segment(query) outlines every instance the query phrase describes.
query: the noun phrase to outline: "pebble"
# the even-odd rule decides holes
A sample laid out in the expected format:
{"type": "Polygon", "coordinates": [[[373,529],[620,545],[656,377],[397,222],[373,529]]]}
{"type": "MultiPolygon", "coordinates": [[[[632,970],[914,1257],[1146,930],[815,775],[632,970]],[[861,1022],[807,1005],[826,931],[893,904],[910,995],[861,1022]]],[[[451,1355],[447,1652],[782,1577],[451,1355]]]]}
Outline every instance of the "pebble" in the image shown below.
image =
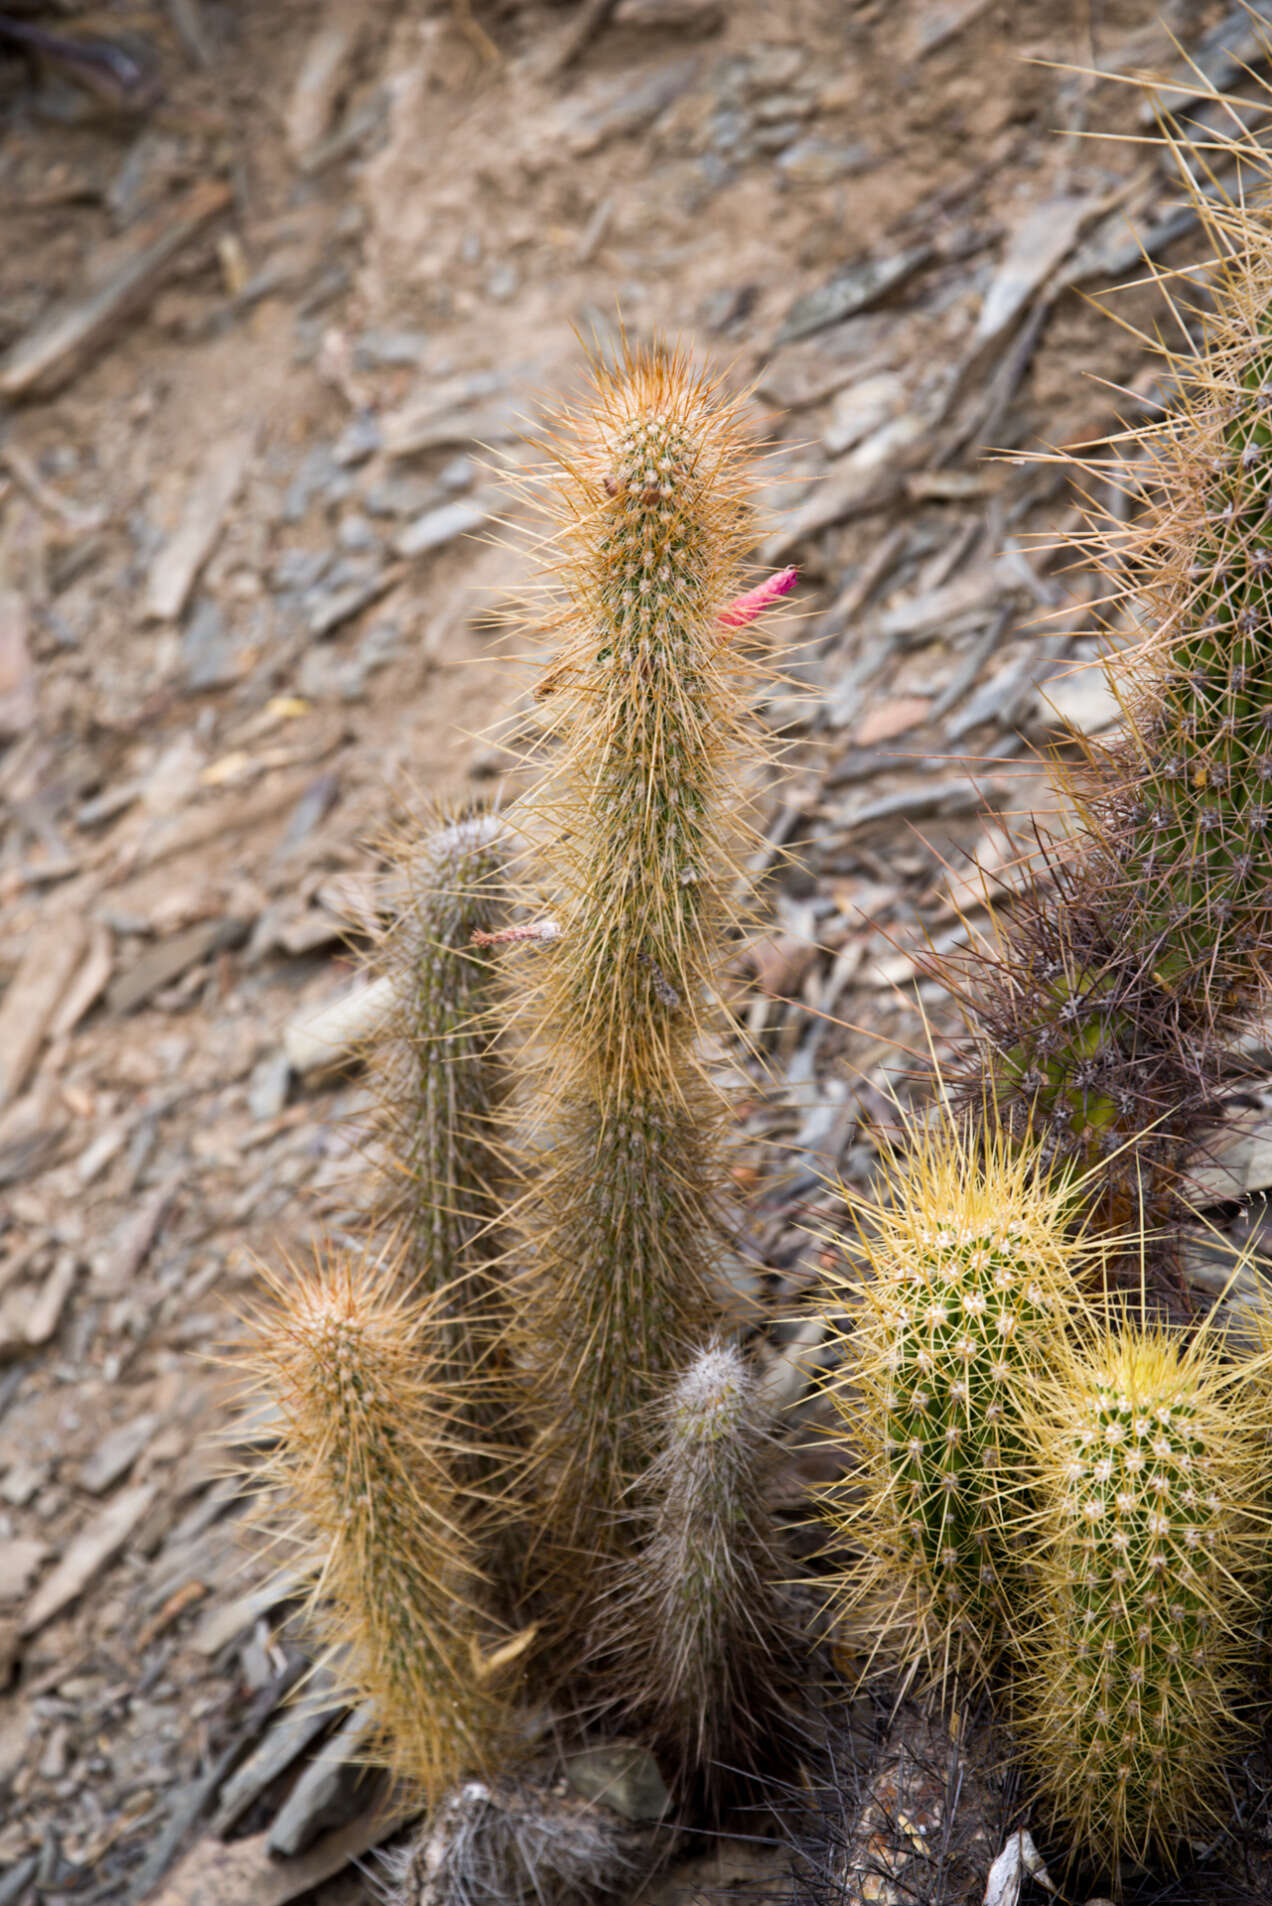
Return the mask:
{"type": "Polygon", "coordinates": [[[874,153],[863,143],[840,144],[814,136],[796,139],[781,152],[778,161],[779,176],[786,182],[801,186],[827,185],[867,169],[874,163],[874,153]]]}
{"type": "Polygon", "coordinates": [[[331,453],[333,461],[344,469],[363,462],[380,450],[382,440],[379,419],[373,411],[363,411],[351,421],[335,444],[331,453]]]}
{"type": "Polygon", "coordinates": [[[360,335],[353,346],[353,363],[356,370],[364,372],[384,368],[412,367],[417,365],[427,350],[428,338],[424,331],[404,330],[368,330],[360,335]]]}
{"type": "Polygon", "coordinates": [[[460,536],[472,533],[488,519],[489,511],[486,505],[476,500],[452,502],[427,511],[399,533],[392,546],[399,557],[411,559],[443,547],[460,536]]]}
{"type": "Polygon", "coordinates": [[[670,1808],[670,1796],[653,1754],[637,1743],[617,1741],[572,1755],[566,1761],[566,1781],[571,1790],[582,1798],[599,1801],[632,1822],[663,1820],[670,1808]]]}
{"type": "Polygon", "coordinates": [[[276,1858],[294,1857],[306,1849],[324,1828],[343,1823],[350,1803],[365,1781],[365,1770],[359,1763],[360,1751],[374,1728],[374,1710],[366,1703],[351,1714],[337,1733],[329,1740],[300,1777],[273,1824],[268,1841],[268,1851],[276,1858]]]}

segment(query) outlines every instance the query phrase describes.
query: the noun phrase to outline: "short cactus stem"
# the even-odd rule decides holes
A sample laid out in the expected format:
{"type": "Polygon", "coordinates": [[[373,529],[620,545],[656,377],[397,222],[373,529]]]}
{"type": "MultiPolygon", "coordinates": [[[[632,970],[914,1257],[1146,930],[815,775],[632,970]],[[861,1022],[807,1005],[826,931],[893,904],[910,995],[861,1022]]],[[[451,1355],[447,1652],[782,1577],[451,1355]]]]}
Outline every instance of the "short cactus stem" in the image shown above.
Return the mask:
{"type": "Polygon", "coordinates": [[[312,1585],[306,1623],[352,1698],[374,1704],[383,1760],[427,1795],[436,1795],[465,1770],[486,1765],[505,1737],[503,1710],[483,1678],[484,1648],[493,1638],[483,1610],[485,1591],[451,1471],[459,1438],[452,1383],[445,1379],[445,1322],[439,1293],[418,1304],[404,1299],[393,1267],[337,1261],[303,1275],[270,1279],[274,1304],[255,1319],[251,1369],[282,1415],[278,1447],[262,1475],[262,1513],[312,1585]]]}
{"type": "Polygon", "coordinates": [[[1040,1784],[1083,1845],[1112,1861],[1142,1858],[1221,1818],[1224,1766],[1245,1738],[1267,1587],[1268,1542],[1265,1435],[1258,1395],[1262,1364],[1226,1362],[1214,1344],[1128,1327],[1060,1351],[1038,1392],[1031,1433],[1037,1447],[1039,1512],[1033,1588],[1018,1642],[1027,1667],[1018,1691],[1019,1720],[1040,1784]]]}
{"type": "Polygon", "coordinates": [[[749,534],[749,451],[740,405],[674,355],[656,351],[596,372],[592,405],[562,422],[555,443],[559,651],[547,679],[545,704],[560,747],[545,783],[525,799],[526,830],[555,887],[550,906],[559,933],[535,952],[522,1063],[532,1124],[523,1159],[529,1188],[521,1209],[529,1270],[518,1361],[535,1374],[552,1504],[547,1523],[564,1549],[594,1549],[622,1539],[618,1507],[647,1460],[647,1411],[717,1315],[713,1281],[725,1238],[721,1136],[726,1106],[704,1060],[703,1037],[719,1023],[714,981],[724,953],[743,796],[739,776],[745,694],[732,641],[721,642],[721,619],[735,596],[749,534]]]}
{"type": "Polygon", "coordinates": [[[979,1676],[1000,1654],[1018,1579],[1023,1394],[1064,1331],[1089,1254],[1072,1238],[1073,1192],[1068,1186],[1049,1184],[1033,1156],[1001,1137],[982,1144],[970,1125],[943,1118],[913,1139],[910,1151],[888,1171],[874,1201],[852,1200],[865,1274],[842,1292],[850,1322],[843,1337],[844,1365],[832,1389],[858,1467],[826,1493],[825,1507],[838,1536],[861,1554],[840,1587],[849,1624],[872,1626],[879,1663],[940,1682],[953,1672],[979,1676]]]}
{"type": "Polygon", "coordinates": [[[748,1788],[768,1766],[788,1777],[806,1739],[815,1669],[813,1645],[785,1587],[791,1575],[765,1495],[776,1457],[754,1376],[738,1349],[716,1342],[696,1356],[659,1411],[659,1450],[637,1490],[647,1538],[617,1575],[599,1624],[609,1680],[624,1693],[626,1712],[649,1732],[682,1794],[711,1806],[748,1788]]]}

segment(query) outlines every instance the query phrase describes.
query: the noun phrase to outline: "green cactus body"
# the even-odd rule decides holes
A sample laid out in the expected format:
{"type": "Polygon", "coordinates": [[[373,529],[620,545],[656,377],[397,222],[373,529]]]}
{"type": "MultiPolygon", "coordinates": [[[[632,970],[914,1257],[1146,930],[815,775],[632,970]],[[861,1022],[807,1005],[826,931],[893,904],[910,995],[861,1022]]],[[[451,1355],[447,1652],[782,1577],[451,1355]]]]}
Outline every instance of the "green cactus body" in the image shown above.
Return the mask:
{"type": "Polygon", "coordinates": [[[768,1764],[790,1777],[811,1712],[809,1640],[782,1585],[790,1574],[764,1494],[775,1456],[753,1376],[739,1350],[715,1342],[696,1357],[660,1409],[660,1448],[638,1488],[647,1538],[617,1575],[600,1623],[609,1676],[629,1714],[651,1732],[679,1789],[711,1804],[747,1785],[768,1764]]]}
{"type": "MultiPolygon", "coordinates": [[[[402,1272],[417,1291],[443,1291],[471,1317],[477,1299],[488,1294],[478,1272],[495,1253],[489,1237],[499,1178],[495,1125],[503,1093],[503,1071],[495,1049],[499,975],[489,955],[473,949],[473,934],[489,933],[505,912],[506,829],[501,817],[484,813],[444,824],[394,856],[402,890],[399,913],[380,946],[377,962],[393,981],[393,1006],[371,1058],[379,1112],[376,1154],[381,1223],[395,1228],[404,1248],[402,1272]]],[[[450,1334],[462,1338],[471,1325],[455,1322],[450,1334]]]]}
{"type": "Polygon", "coordinates": [[[720,1138],[724,1104],[703,1060],[703,1036],[714,1018],[713,980],[721,958],[740,802],[735,773],[744,692],[719,619],[733,593],[748,534],[746,445],[738,408],[672,358],[655,354],[597,374],[596,402],[559,441],[561,651],[542,692],[561,750],[545,786],[527,798],[528,826],[553,881],[559,934],[542,950],[523,1063],[532,1113],[523,1216],[532,1285],[525,1296],[522,1359],[537,1371],[534,1389],[547,1406],[544,1443],[554,1508],[547,1521],[566,1546],[601,1547],[621,1536],[615,1509],[644,1464],[645,1412],[716,1315],[713,1279],[723,1245],[720,1138]]]}
{"type": "Polygon", "coordinates": [[[1041,1540],[1019,1645],[1029,1667],[1018,1693],[1019,1718],[1042,1786],[1085,1845],[1114,1861],[1169,1845],[1214,1816],[1224,1764],[1244,1738],[1241,1708],[1251,1693],[1267,1556],[1261,1416],[1248,1392],[1252,1369],[1223,1363],[1213,1347],[1130,1328],[1061,1355],[1039,1391],[1032,1432],[1038,1451],[1041,1540]]]}
{"type": "Polygon", "coordinates": [[[943,1123],[922,1136],[886,1182],[877,1204],[855,1203],[866,1276],[848,1292],[853,1325],[844,1338],[845,1367],[832,1392],[860,1459],[860,1472],[829,1490],[825,1506],[839,1534],[862,1551],[862,1562],[842,1584],[850,1610],[879,1623],[878,1649],[889,1666],[899,1660],[941,1678],[954,1668],[980,1673],[996,1656],[1017,1584],[1023,1389],[1065,1328],[1084,1254],[1071,1238],[1072,1194],[1048,1188],[1031,1157],[1002,1143],[983,1151],[965,1128],[943,1123]]]}

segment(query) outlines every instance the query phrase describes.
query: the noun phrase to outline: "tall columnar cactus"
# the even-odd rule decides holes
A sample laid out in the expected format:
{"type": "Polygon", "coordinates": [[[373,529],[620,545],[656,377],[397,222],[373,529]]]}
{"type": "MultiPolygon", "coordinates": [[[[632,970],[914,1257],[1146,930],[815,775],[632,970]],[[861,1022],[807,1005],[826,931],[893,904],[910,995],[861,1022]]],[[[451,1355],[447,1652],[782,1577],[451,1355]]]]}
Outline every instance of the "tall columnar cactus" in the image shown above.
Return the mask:
{"type": "MultiPolygon", "coordinates": [[[[1213,287],[1215,309],[1199,319],[1197,353],[1166,354],[1174,408],[1140,433],[1137,447],[1147,504],[1133,526],[1092,518],[1091,533],[1136,641],[1122,627],[1107,666],[1127,717],[1123,738],[1111,749],[1093,748],[1072,786],[1079,816],[1071,839],[1055,850],[1058,892],[1016,916],[994,954],[965,975],[962,989],[982,1058],[969,1092],[978,1101],[990,1091],[1008,1128],[1037,1137],[1049,1154],[1087,1169],[1111,1219],[1159,1218],[1170,1207],[1183,1155],[1213,1114],[1220,1078],[1219,1038],[1254,1007],[1272,964],[1272,349],[1272,227],[1246,207],[1198,202],[1223,265],[1213,287]]],[[[1112,479],[1128,467],[1120,439],[1112,479]]]]}
{"type": "Polygon", "coordinates": [[[1059,1351],[1039,1392],[1030,1432],[1037,1446],[1039,1521],[1032,1606],[1026,1606],[1018,1642],[1029,1666],[1018,1692],[1019,1721],[1043,1788],[1084,1847],[1113,1861],[1174,1843],[1222,1814],[1222,1771],[1245,1735],[1268,1584],[1266,1445],[1258,1396],[1259,1364],[1224,1362],[1214,1344],[1129,1327],[1059,1351]]]}
{"type": "MultiPolygon", "coordinates": [[[[498,814],[476,814],[443,822],[403,840],[392,853],[394,917],[376,952],[376,964],[392,981],[392,1006],[370,1055],[377,1106],[376,1144],[378,1220],[401,1238],[403,1274],[422,1291],[447,1292],[470,1321],[478,1298],[488,1294],[479,1267],[497,1253],[489,1232],[498,1210],[497,1120],[503,1095],[503,1071],[495,1049],[499,977],[496,962],[473,941],[497,928],[506,907],[506,827],[498,814]]],[[[451,1325],[451,1336],[472,1328],[466,1321],[451,1325]]]]}
{"type": "Polygon", "coordinates": [[[649,1731],[682,1795],[698,1794],[711,1806],[748,1789],[766,1767],[792,1777],[814,1705],[808,1692],[816,1678],[814,1641],[787,1588],[791,1571],[764,1494],[773,1474],[775,1452],[754,1377],[738,1349],[715,1342],[697,1356],[659,1411],[660,1446],[637,1491],[647,1530],[645,1542],[618,1572],[599,1626],[607,1675],[628,1715],[649,1731]]]}
{"type": "Polygon", "coordinates": [[[446,1373],[444,1293],[408,1302],[389,1266],[336,1261],[307,1273],[272,1279],[274,1304],[256,1320],[253,1367],[261,1388],[280,1408],[279,1442],[261,1479],[263,1514],[310,1589],[308,1627],[325,1644],[333,1671],[355,1699],[374,1703],[383,1760],[428,1795],[438,1795],[458,1774],[487,1765],[508,1741],[505,1710],[492,1691],[492,1629],[484,1610],[485,1590],[450,1467],[457,1442],[454,1381],[446,1373]]]}
{"type": "Polygon", "coordinates": [[[910,1151],[885,1177],[876,1202],[853,1200],[865,1275],[842,1292],[849,1321],[842,1335],[843,1365],[832,1388],[858,1467],[826,1493],[826,1507],[837,1533],[861,1557],[841,1586],[853,1622],[875,1625],[877,1651],[885,1663],[941,1681],[951,1672],[982,1673],[1000,1650],[1011,1603],[1018,1592],[1024,1396],[1062,1337],[1090,1254],[1072,1238],[1073,1191],[1050,1185],[1031,1154],[999,1137],[982,1143],[969,1126],[944,1119],[916,1137],[910,1151]]]}
{"type": "Polygon", "coordinates": [[[550,1500],[545,1516],[576,1585],[586,1578],[577,1553],[622,1544],[618,1507],[646,1461],[646,1411],[709,1330],[724,1242],[721,1155],[722,1095],[709,1076],[703,1040],[713,1023],[713,986],[730,920],[730,885],[741,800],[737,773],[744,695],[732,634],[723,622],[750,534],[748,456],[742,406],[672,353],[654,351],[596,371],[592,402],[565,421],[557,434],[554,555],[559,649],[540,691],[557,752],[546,783],[526,800],[527,825],[551,884],[558,935],[541,949],[522,1065],[533,1103],[522,1220],[528,1286],[519,1302],[522,1363],[531,1370],[550,1500]]]}

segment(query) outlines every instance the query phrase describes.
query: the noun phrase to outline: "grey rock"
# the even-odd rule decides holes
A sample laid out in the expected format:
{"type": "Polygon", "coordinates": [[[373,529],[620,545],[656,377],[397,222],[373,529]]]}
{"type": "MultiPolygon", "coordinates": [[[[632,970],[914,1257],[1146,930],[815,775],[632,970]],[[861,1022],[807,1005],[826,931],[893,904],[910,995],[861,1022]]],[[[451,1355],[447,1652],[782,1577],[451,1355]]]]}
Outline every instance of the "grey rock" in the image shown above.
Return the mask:
{"type": "Polygon", "coordinates": [[[566,1781],[570,1789],[582,1798],[601,1802],[632,1822],[663,1820],[670,1808],[670,1796],[654,1756],[638,1743],[617,1741],[572,1755],[566,1760],[566,1781]]]}
{"type": "Polygon", "coordinates": [[[405,330],[367,330],[354,343],[353,354],[354,369],[361,371],[417,365],[427,349],[428,339],[424,332],[405,330]]]}
{"type": "Polygon", "coordinates": [[[477,499],[455,501],[427,511],[399,533],[393,544],[395,553],[400,557],[411,559],[443,547],[458,537],[475,531],[487,520],[489,513],[488,505],[477,499]]]}
{"type": "Polygon", "coordinates": [[[373,517],[405,517],[419,514],[435,498],[435,485],[426,479],[408,474],[386,478],[368,487],[361,499],[363,508],[373,517]]]}
{"type": "Polygon", "coordinates": [[[366,517],[355,510],[342,517],[337,532],[337,540],[340,548],[354,554],[365,554],[379,551],[380,545],[376,532],[366,517]]]}
{"type": "Polygon", "coordinates": [[[881,258],[868,258],[841,269],[825,284],[795,300],[776,339],[777,345],[801,338],[869,309],[906,283],[932,260],[935,251],[924,241],[881,258]]]}
{"type": "Polygon", "coordinates": [[[353,418],[334,446],[332,453],[334,461],[344,469],[365,461],[380,449],[382,437],[379,421],[374,412],[365,411],[353,418]]]}
{"type": "Polygon", "coordinates": [[[836,143],[814,135],[801,138],[786,147],[778,159],[779,175],[788,182],[797,185],[825,185],[861,172],[871,165],[874,155],[869,147],[861,143],[836,143]]]}
{"type": "Polygon", "coordinates": [[[209,597],[202,597],[181,634],[182,673],[186,687],[191,691],[199,691],[228,685],[237,679],[238,671],[237,659],[238,645],[231,635],[219,605],[209,597]]]}
{"type": "Polygon", "coordinates": [[[306,590],[313,587],[326,570],[331,558],[330,550],[289,549],[280,553],[272,566],[271,579],[278,590],[306,590]]]}
{"type": "Polygon", "coordinates": [[[120,1426],[105,1437],[81,1467],[78,1479],[81,1487],[94,1494],[102,1494],[125,1476],[153,1438],[160,1425],[160,1418],[152,1413],[146,1413],[120,1426]]]}
{"type": "Polygon", "coordinates": [[[284,1772],[330,1723],[334,1711],[324,1700],[328,1687],[325,1677],[316,1677],[303,1703],[281,1715],[258,1746],[222,1789],[218,1808],[211,1824],[212,1833],[223,1839],[241,1816],[277,1777],[284,1772]]]}
{"type": "Polygon", "coordinates": [[[671,59],[635,78],[629,71],[593,85],[562,102],[559,112],[560,129],[566,145],[576,156],[586,156],[615,138],[632,136],[648,126],[691,85],[699,70],[698,58],[693,56],[671,59]]]}
{"type": "Polygon", "coordinates": [[[397,581],[400,571],[387,568],[362,579],[332,588],[326,588],[309,609],[308,626],[310,634],[317,639],[325,638],[343,623],[373,603],[397,581]]]}
{"type": "Polygon", "coordinates": [[[248,1086],[248,1105],[253,1119],[258,1122],[268,1121],[278,1116],[285,1106],[292,1076],[291,1067],[285,1053],[281,1049],[264,1056],[253,1069],[248,1086]]]}
{"type": "Polygon", "coordinates": [[[293,1857],[304,1851],[324,1829],[344,1823],[352,1803],[356,1805],[366,1772],[359,1753],[375,1726],[373,1710],[368,1703],[353,1712],[337,1733],[326,1743],[300,1777],[274,1822],[267,1847],[273,1857],[293,1857]]]}

